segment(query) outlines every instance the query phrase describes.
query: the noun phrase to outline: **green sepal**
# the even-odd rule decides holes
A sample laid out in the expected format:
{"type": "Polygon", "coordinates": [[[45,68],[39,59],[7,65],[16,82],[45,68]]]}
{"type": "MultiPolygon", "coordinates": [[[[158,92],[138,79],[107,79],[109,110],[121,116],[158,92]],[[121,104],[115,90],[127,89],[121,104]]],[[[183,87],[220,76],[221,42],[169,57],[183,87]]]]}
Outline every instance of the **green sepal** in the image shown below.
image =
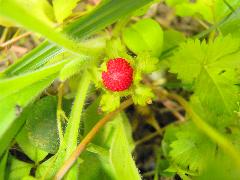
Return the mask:
{"type": "Polygon", "coordinates": [[[155,57],[149,56],[151,55],[147,52],[142,52],[141,54],[140,52],[136,59],[137,63],[137,70],[141,70],[142,73],[150,73],[157,70],[157,64],[159,61],[159,59],[155,57]]]}
{"type": "Polygon", "coordinates": [[[131,56],[126,53],[127,52],[125,47],[122,43],[120,39],[121,38],[114,38],[116,39],[112,39],[108,41],[107,40],[106,47],[106,52],[107,58],[104,60],[108,61],[110,59],[118,58],[120,57],[126,59],[127,59],[130,64],[133,64],[133,60],[131,56]]]}
{"type": "Polygon", "coordinates": [[[120,106],[120,97],[119,93],[107,93],[103,95],[101,101],[100,100],[100,105],[103,111],[105,112],[109,112],[113,111],[120,106]]]}
{"type": "Polygon", "coordinates": [[[154,95],[150,88],[142,85],[139,85],[134,91],[133,96],[132,94],[133,102],[136,104],[144,106],[145,105],[154,97],[154,95]]]}

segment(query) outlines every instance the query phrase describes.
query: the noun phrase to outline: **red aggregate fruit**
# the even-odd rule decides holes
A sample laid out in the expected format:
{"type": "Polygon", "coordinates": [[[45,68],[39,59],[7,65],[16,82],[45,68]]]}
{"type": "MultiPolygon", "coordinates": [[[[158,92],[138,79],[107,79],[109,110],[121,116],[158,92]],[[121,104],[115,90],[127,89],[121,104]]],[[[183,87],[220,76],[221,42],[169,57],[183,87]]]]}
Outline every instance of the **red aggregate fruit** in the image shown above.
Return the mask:
{"type": "Polygon", "coordinates": [[[126,90],[131,86],[133,79],[133,69],[127,60],[126,60],[122,58],[114,58],[116,59],[112,59],[107,62],[107,71],[103,71],[102,74],[102,78],[104,86],[108,89],[112,91],[122,91],[126,90]]]}

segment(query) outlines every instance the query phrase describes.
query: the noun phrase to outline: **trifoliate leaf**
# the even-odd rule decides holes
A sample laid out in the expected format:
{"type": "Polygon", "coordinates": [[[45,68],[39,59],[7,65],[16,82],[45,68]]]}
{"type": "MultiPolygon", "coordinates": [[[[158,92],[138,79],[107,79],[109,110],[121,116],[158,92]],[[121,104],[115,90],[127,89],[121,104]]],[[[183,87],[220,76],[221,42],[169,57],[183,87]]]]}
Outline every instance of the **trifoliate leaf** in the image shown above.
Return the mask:
{"type": "Polygon", "coordinates": [[[144,87],[146,86],[138,85],[140,86],[136,87],[135,91],[132,97],[135,104],[138,104],[143,106],[147,104],[154,96],[154,95],[152,91],[149,87],[144,87]]]}
{"type": "Polygon", "coordinates": [[[207,44],[204,40],[201,44],[199,40],[190,40],[180,46],[180,49],[171,60],[170,71],[178,74],[178,76],[183,82],[194,85],[195,95],[197,95],[203,107],[210,111],[215,112],[218,116],[221,114],[225,114],[232,115],[237,107],[237,103],[239,99],[239,88],[236,84],[238,83],[237,72],[236,68],[240,65],[240,58],[239,43],[238,39],[233,39],[231,36],[219,37],[214,41],[207,44]]]}
{"type": "Polygon", "coordinates": [[[130,50],[136,54],[138,54],[144,51],[145,51],[149,52],[152,56],[159,57],[162,51],[163,39],[163,32],[161,26],[155,21],[151,19],[143,19],[138,22],[130,27],[125,29],[123,32],[123,40],[126,45],[130,50]]]}
{"type": "Polygon", "coordinates": [[[119,94],[115,93],[107,93],[103,95],[101,100],[100,105],[103,111],[108,112],[110,112],[114,110],[120,106],[120,98],[119,94]]]}
{"type": "Polygon", "coordinates": [[[210,41],[208,45],[205,41],[201,42],[198,40],[189,40],[185,43],[181,44],[179,50],[171,60],[171,62],[170,71],[173,73],[177,73],[179,78],[186,83],[192,83],[200,73],[201,69],[203,68],[207,68],[210,64],[214,63],[224,57],[233,53],[237,51],[239,47],[239,41],[235,39],[234,40],[231,36],[230,36],[223,37],[218,37],[215,41],[211,42],[210,41]]]}
{"type": "Polygon", "coordinates": [[[177,140],[173,141],[170,146],[171,148],[170,155],[171,159],[175,164],[188,172],[193,173],[197,173],[201,171],[204,167],[206,161],[214,157],[215,150],[215,146],[205,135],[200,132],[199,131],[192,122],[185,124],[184,128],[176,134],[177,140]]]}

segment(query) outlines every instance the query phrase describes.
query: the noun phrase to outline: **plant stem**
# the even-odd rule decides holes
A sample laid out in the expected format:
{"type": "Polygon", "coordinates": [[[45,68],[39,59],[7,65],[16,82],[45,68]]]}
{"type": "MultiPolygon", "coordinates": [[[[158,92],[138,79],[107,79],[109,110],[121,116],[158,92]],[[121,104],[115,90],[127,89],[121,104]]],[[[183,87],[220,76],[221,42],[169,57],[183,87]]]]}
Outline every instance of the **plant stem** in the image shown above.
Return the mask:
{"type": "Polygon", "coordinates": [[[150,140],[156,137],[156,136],[160,136],[162,132],[157,131],[153,133],[152,133],[147,136],[146,136],[139,140],[135,142],[135,146],[137,146],[150,140]]]}
{"type": "Polygon", "coordinates": [[[32,32],[27,32],[25,33],[20,35],[6,42],[2,43],[0,43],[0,48],[3,48],[14,43],[23,38],[32,34],[32,32]]]}
{"type": "Polygon", "coordinates": [[[63,165],[58,172],[55,177],[56,180],[59,180],[63,178],[63,177],[71,167],[77,159],[81,153],[85,150],[86,147],[91,141],[95,136],[100,129],[109,121],[114,117],[120,112],[124,109],[131,105],[133,103],[132,99],[128,99],[121,104],[119,108],[112,112],[111,112],[104,117],[96,123],[96,124],[91,130],[85,137],[78,146],[75,150],[63,165]]]}
{"type": "Polygon", "coordinates": [[[84,73],[83,71],[82,77],[79,83],[77,91],[76,96],[72,109],[68,124],[65,135],[64,139],[67,144],[67,148],[66,157],[70,157],[69,156],[75,148],[77,145],[78,137],[79,133],[79,129],[81,121],[81,117],[83,109],[87,94],[90,83],[90,79],[89,75],[86,70],[84,73]]]}
{"type": "MultiPolygon", "coordinates": [[[[66,131],[64,138],[64,143],[62,143],[62,147],[59,148],[64,149],[62,150],[67,149],[61,153],[65,153],[64,158],[62,162],[63,163],[65,159],[69,158],[69,157],[77,146],[77,144],[79,136],[79,129],[81,122],[81,117],[84,105],[87,95],[88,90],[90,83],[90,76],[87,71],[86,69],[83,73],[79,83],[76,95],[74,102],[66,131]]],[[[77,166],[76,166],[67,174],[67,179],[72,179],[76,177],[77,175],[77,166]]]]}
{"type": "Polygon", "coordinates": [[[207,135],[214,141],[231,157],[235,160],[236,164],[240,167],[240,155],[238,151],[239,150],[236,150],[232,143],[228,141],[228,139],[223,136],[213,128],[209,125],[195,113],[193,109],[191,108],[186,100],[180,96],[179,96],[176,94],[172,93],[168,93],[167,96],[175,100],[183,106],[187,113],[191,116],[193,121],[197,127],[201,130],[207,135]]]}

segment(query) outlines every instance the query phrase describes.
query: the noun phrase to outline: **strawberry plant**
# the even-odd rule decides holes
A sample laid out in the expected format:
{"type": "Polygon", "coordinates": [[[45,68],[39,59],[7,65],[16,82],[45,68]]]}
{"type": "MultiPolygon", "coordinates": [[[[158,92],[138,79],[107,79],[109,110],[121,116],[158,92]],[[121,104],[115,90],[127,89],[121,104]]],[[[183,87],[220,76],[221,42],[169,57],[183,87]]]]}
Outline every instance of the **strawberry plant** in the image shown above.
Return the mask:
{"type": "Polygon", "coordinates": [[[194,1],[182,0],[177,1],[173,0],[71,0],[67,1],[57,0],[22,1],[18,0],[0,0],[0,139],[0,179],[82,179],[86,180],[101,179],[124,179],[128,180],[147,179],[201,179],[239,179],[240,157],[240,91],[239,87],[240,63],[240,0],[198,0],[194,1]]]}

